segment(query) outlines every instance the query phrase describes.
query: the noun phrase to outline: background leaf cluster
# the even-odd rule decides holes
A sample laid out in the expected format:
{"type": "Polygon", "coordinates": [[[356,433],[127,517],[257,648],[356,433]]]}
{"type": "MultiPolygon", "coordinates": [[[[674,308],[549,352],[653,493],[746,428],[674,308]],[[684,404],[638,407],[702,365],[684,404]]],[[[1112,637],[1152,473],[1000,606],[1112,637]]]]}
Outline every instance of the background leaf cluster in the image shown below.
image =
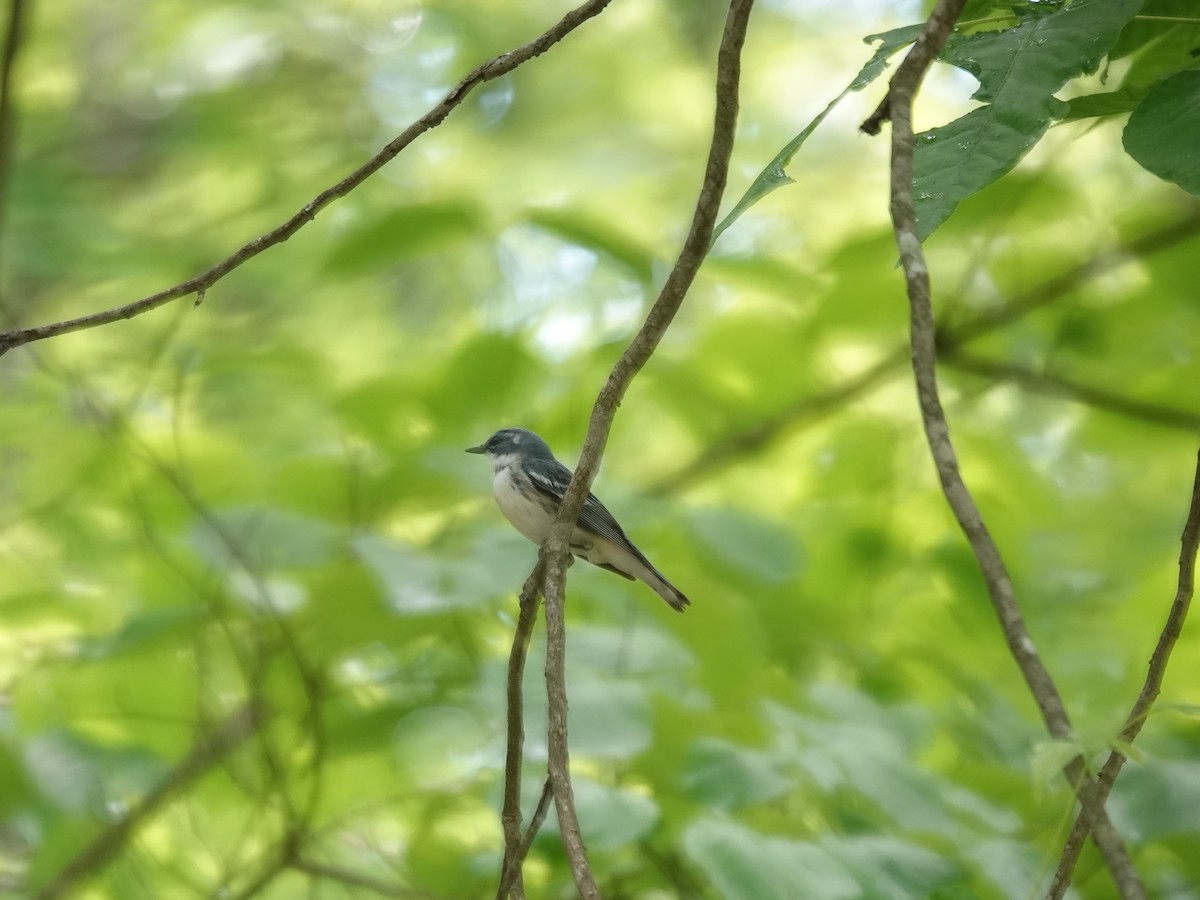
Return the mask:
{"type": "MultiPolygon", "coordinates": [[[[498,874],[506,657],[517,591],[535,551],[499,519],[481,461],[461,452],[505,424],[534,428],[571,462],[598,386],[649,301],[686,227],[708,136],[719,3],[618,3],[558,48],[477,94],[442,126],[290,240],[224,279],[197,310],[184,303],[126,323],[9,353],[0,366],[0,879],[15,896],[43,883],[172,771],[198,739],[254,695],[271,711],[260,729],[157,812],[90,885],[96,897],[372,895],[335,871],[443,897],[487,896],[498,874]]],[[[606,897],[1026,897],[1053,864],[1071,805],[1031,703],[1003,647],[977,573],[934,482],[904,366],[906,313],[885,206],[886,144],[854,133],[878,99],[880,83],[841,102],[788,165],[786,190],[764,191],[717,243],[678,321],[621,408],[596,489],[647,553],[695,602],[679,617],[643,588],[576,565],[568,600],[572,757],[581,822],[606,897]]],[[[918,168],[929,181],[928,256],[945,331],[948,411],[967,474],[1010,565],[1036,641],[1067,699],[1083,748],[1102,754],[1131,702],[1170,599],[1200,412],[1200,313],[1194,280],[1200,221],[1192,201],[1149,171],[1191,188],[1189,127],[1175,105],[1194,95],[1195,26],[1131,17],[1185,15],[1176,3],[982,4],[922,93],[918,168]],[[1013,149],[985,175],[957,143],[1002,136],[1013,149]],[[1100,44],[1077,45],[1071,19],[1108,28],[1100,44]],[[1176,177],[1145,158],[1138,141],[1185,169],[1176,177]],[[1127,405],[1081,400],[1076,383],[1127,405]],[[1025,65],[1000,80],[995,53],[1025,65]]],[[[36,323],[114,305],[185,278],[282,220],[418,116],[471,66],[538,33],[566,3],[368,3],[38,4],[18,73],[19,130],[0,259],[6,317],[36,323]]],[[[762,4],[752,23],[729,205],[853,76],[871,54],[859,38],[920,17],[914,5],[762,4]]],[[[1156,712],[1110,806],[1154,895],[1195,897],[1199,782],[1195,629],[1186,630],[1156,712]]],[[[571,878],[550,824],[525,866],[530,896],[569,896],[571,878]]],[[[541,784],[544,755],[540,646],[527,665],[528,811],[541,784]]],[[[1108,896],[1096,859],[1083,857],[1078,895],[1108,896]]]]}

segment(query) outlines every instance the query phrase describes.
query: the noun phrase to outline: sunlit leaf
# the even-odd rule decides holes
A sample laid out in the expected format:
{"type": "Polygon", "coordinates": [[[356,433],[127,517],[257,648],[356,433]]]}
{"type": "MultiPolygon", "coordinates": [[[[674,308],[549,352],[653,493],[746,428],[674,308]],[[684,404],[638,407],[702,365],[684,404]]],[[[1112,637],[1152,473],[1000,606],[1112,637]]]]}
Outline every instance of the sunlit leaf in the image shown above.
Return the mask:
{"type": "Polygon", "coordinates": [[[917,135],[914,156],[914,192],[920,236],[927,236],[949,217],[959,202],[1009,171],[1040,138],[1052,120],[1066,114],[1065,104],[1053,95],[1072,77],[1094,69],[1126,23],[1140,8],[1139,0],[1079,0],[1048,15],[1033,17],[1010,29],[960,37],[947,44],[941,59],[974,75],[981,84],[972,98],[986,104],[945,125],[917,135]]]}

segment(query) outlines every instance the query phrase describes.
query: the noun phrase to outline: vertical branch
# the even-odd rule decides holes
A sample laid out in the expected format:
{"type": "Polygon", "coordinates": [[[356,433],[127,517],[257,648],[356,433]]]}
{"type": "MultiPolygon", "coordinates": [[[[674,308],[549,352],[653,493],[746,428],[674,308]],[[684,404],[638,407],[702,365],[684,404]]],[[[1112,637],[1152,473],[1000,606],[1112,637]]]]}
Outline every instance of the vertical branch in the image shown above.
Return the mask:
{"type": "MultiPolygon", "coordinates": [[[[973,551],[1008,646],[1038,706],[1049,733],[1056,739],[1068,739],[1072,729],[1063,701],[1030,636],[1017,602],[1011,580],[998,550],[961,475],[939,395],[936,371],[936,328],[932,305],[930,280],[918,233],[912,190],[914,138],[911,119],[913,99],[927,69],[942,48],[966,0],[939,0],[911,51],[897,69],[884,100],[862,127],[869,133],[877,133],[883,120],[892,120],[891,213],[910,304],[912,360],[922,422],[943,493],[973,551]]],[[[1108,818],[1095,782],[1087,775],[1082,759],[1076,757],[1063,770],[1078,799],[1122,898],[1129,900],[1145,898],[1144,889],[1118,833],[1108,818]]]]}
{"type": "MultiPolygon", "coordinates": [[[[1149,663],[1145,681],[1119,734],[1119,739],[1128,745],[1136,739],[1160,692],[1166,668],[1187,616],[1194,591],[1196,562],[1200,543],[1200,452],[1198,456],[1189,509],[1182,533],[1176,593],[1149,663]]],[[[1065,844],[1053,879],[1046,896],[1052,900],[1061,900],[1069,886],[1074,869],[1089,831],[1088,823],[1083,815],[1078,815],[1065,844]]],[[[1101,801],[1107,798],[1126,760],[1124,753],[1112,750],[1098,775],[1098,794],[1101,801]]]]}
{"type": "Polygon", "coordinates": [[[507,697],[507,735],[503,803],[501,818],[505,846],[497,900],[506,900],[510,891],[519,900],[523,900],[524,891],[520,868],[523,859],[520,803],[524,732],[523,717],[523,674],[531,633],[537,617],[537,610],[544,574],[544,563],[540,558],[524,584],[519,599],[519,615],[509,659],[506,689],[507,697]]]}
{"type": "MultiPolygon", "coordinates": [[[[0,260],[3,256],[3,228],[7,207],[13,149],[15,144],[15,117],[13,111],[13,74],[16,60],[22,47],[27,17],[27,0],[10,0],[8,17],[2,50],[0,50],[0,260]]],[[[4,276],[0,266],[0,280],[4,276]]]]}
{"type": "Polygon", "coordinates": [[[615,413],[634,376],[648,361],[677,312],[707,252],[727,178],[737,116],[740,57],[753,0],[731,0],[718,53],[714,129],[704,177],[689,231],[677,260],[639,332],[615,364],[595,403],[581,455],[552,531],[542,550],[546,565],[545,599],[547,636],[546,675],[548,701],[549,771],[563,841],[578,890],[585,900],[599,897],[579,830],[570,781],[567,736],[567,701],[565,685],[565,635],[563,604],[569,536],[597,470],[615,413]]]}

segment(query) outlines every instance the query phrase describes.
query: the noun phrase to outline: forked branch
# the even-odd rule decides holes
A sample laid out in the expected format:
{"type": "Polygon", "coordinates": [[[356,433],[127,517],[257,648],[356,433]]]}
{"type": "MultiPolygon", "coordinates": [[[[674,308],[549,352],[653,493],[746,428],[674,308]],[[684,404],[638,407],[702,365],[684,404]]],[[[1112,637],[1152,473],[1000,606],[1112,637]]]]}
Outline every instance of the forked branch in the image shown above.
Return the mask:
{"type": "Polygon", "coordinates": [[[616,410],[632,380],[651,357],[677,312],[709,248],[726,181],[737,117],[740,57],[753,0],[731,0],[718,53],[714,128],[705,173],[689,232],[677,260],[641,328],[612,369],[594,405],[581,455],[552,531],[542,549],[547,568],[544,592],[547,628],[546,676],[548,700],[549,772],[562,837],[577,888],[584,900],[600,897],[588,863],[576,816],[570,779],[567,734],[567,701],[565,685],[565,636],[563,605],[569,536],[598,468],[616,410]]]}

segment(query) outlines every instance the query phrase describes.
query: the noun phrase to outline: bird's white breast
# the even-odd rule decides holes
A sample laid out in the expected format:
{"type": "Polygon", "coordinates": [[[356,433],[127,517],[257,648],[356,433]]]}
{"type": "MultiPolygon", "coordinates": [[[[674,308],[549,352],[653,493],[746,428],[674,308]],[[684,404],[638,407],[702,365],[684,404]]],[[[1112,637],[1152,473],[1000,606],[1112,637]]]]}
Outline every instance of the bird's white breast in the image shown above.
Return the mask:
{"type": "Polygon", "coordinates": [[[516,472],[512,465],[497,465],[493,482],[493,492],[497,503],[503,515],[522,535],[535,543],[540,544],[546,539],[553,523],[553,516],[539,500],[530,485],[523,491],[518,489],[517,481],[524,478],[516,472]]]}

